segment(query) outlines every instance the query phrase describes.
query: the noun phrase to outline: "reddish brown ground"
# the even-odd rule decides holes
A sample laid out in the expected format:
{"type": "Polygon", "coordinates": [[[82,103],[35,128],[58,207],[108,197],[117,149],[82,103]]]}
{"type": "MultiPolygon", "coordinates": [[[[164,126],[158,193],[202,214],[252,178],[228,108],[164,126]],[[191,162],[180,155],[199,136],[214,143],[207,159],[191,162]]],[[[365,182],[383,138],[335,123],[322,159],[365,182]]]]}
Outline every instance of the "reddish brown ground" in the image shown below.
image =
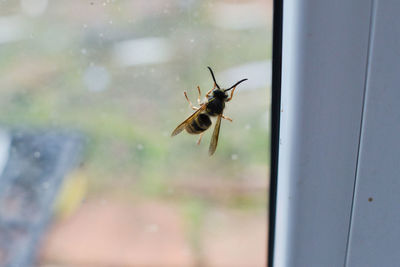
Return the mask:
{"type": "Polygon", "coordinates": [[[265,266],[266,238],[266,223],[265,212],[258,215],[253,212],[247,212],[224,209],[214,209],[207,212],[200,235],[200,246],[195,250],[188,237],[187,228],[180,209],[172,203],[164,202],[146,202],[130,203],[102,198],[104,199],[87,201],[70,217],[56,222],[51,228],[44,239],[39,259],[39,266],[53,266],[100,267],[111,266],[115,267],[124,266],[217,266],[225,267],[238,266],[248,267],[265,266]]]}

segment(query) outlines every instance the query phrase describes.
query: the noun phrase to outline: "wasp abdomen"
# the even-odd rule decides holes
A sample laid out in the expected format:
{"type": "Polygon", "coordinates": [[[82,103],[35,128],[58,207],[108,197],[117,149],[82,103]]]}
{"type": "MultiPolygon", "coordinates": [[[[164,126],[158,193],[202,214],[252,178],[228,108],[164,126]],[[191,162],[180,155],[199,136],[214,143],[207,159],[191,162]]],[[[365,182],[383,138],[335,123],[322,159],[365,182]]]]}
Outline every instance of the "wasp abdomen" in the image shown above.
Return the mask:
{"type": "Polygon", "coordinates": [[[210,127],[211,123],[210,117],[206,114],[202,113],[203,114],[199,114],[191,123],[186,126],[186,131],[191,134],[198,134],[206,130],[210,127]]]}

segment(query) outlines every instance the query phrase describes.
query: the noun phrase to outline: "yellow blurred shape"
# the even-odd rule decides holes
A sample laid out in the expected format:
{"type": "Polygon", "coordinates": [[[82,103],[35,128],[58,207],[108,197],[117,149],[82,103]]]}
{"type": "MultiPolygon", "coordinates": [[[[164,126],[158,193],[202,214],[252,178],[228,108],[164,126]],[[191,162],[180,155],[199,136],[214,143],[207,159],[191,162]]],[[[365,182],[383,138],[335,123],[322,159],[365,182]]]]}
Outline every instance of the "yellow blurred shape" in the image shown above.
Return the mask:
{"type": "Polygon", "coordinates": [[[80,205],[86,194],[88,186],[88,179],[83,170],[77,170],[67,177],[66,178],[60,192],[57,200],[55,209],[57,216],[62,218],[67,217],[75,211],[80,205]]]}

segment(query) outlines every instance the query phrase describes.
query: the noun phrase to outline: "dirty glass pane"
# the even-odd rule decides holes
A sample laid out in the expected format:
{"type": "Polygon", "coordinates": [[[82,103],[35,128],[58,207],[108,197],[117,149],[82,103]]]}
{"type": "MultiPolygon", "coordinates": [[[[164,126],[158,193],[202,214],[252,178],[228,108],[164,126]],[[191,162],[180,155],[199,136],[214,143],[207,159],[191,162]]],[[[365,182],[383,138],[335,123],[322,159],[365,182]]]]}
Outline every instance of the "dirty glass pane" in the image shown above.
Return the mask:
{"type": "Polygon", "coordinates": [[[182,0],[67,0],[62,1],[34,0],[0,1],[0,161],[0,266],[264,266],[266,259],[268,176],[271,27],[271,0],[222,0],[216,1],[182,0]],[[182,94],[186,90],[193,103],[197,105],[197,86],[201,87],[202,97],[214,86],[207,66],[212,67],[219,85],[226,89],[245,77],[249,79],[239,85],[223,113],[234,121],[222,120],[219,142],[215,155],[208,157],[208,148],[215,123],[206,132],[200,145],[196,145],[198,136],[183,132],[171,139],[172,130],[193,112],[182,94]]]}

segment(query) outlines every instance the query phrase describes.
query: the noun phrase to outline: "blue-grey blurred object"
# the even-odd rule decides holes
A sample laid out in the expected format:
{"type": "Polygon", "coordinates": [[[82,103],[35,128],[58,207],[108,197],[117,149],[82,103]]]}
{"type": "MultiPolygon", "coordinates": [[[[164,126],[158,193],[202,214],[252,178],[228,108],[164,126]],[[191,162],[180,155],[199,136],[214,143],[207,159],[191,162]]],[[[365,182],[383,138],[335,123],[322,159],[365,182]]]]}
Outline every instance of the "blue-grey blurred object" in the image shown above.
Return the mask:
{"type": "Polygon", "coordinates": [[[0,266],[5,267],[23,266],[24,267],[33,265],[37,244],[44,230],[51,215],[53,204],[66,173],[78,164],[82,148],[83,140],[81,136],[77,134],[54,131],[45,131],[41,132],[13,130],[8,132],[0,131],[0,266]]]}

